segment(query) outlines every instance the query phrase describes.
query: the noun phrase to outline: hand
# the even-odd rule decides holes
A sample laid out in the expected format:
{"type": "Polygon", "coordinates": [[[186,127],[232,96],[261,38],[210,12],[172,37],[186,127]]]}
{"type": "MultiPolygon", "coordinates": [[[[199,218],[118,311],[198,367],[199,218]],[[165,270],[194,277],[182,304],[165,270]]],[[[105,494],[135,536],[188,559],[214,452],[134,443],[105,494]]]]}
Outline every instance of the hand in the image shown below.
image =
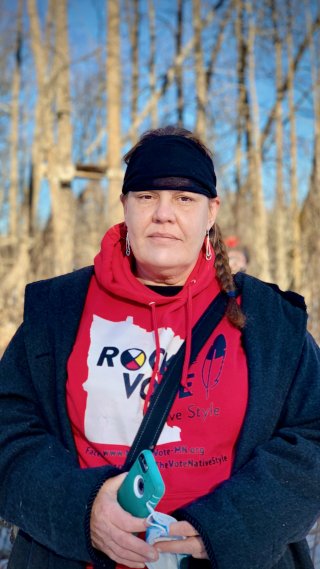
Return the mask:
{"type": "Polygon", "coordinates": [[[168,552],[173,553],[188,554],[197,559],[209,559],[203,542],[197,531],[195,529],[188,521],[181,521],[179,522],[175,522],[170,525],[170,530],[169,535],[174,536],[184,536],[185,540],[162,541],[154,544],[159,552],[168,552]]]}
{"type": "Polygon", "coordinates": [[[91,514],[90,525],[92,545],[97,549],[103,552],[113,560],[117,562],[132,568],[144,568],[146,562],[157,560],[159,556],[155,548],[133,534],[146,531],[146,523],[145,519],[135,517],[123,510],[117,501],[117,492],[126,474],[121,474],[106,481],[100,489],[93,503],[91,514]]]}

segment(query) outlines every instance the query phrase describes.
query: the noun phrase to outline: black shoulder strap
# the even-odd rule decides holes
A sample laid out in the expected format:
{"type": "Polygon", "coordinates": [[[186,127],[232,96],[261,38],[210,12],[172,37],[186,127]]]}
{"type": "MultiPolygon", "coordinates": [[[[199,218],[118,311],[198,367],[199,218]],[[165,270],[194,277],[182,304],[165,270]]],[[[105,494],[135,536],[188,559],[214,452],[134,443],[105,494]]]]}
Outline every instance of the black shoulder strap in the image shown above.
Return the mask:
{"type": "MultiPolygon", "coordinates": [[[[150,404],[128,454],[124,467],[126,470],[129,469],[141,451],[145,449],[153,450],[160,435],[171,407],[174,401],[180,383],[182,372],[185,353],[185,342],[184,342],[171,362],[160,383],[151,398],[150,404]]],[[[215,298],[193,328],[192,333],[192,337],[190,365],[194,362],[200,350],[224,316],[228,301],[228,297],[224,292],[220,292],[215,298]]]]}

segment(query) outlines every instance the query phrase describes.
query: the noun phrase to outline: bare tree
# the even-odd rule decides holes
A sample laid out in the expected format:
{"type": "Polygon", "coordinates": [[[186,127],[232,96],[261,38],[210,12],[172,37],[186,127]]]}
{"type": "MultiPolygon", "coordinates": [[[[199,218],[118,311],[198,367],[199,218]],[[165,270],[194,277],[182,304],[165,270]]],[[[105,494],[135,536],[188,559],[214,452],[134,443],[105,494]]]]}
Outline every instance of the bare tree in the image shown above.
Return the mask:
{"type": "MultiPolygon", "coordinates": [[[[155,101],[154,95],[156,88],[156,68],[155,64],[156,44],[156,34],[155,11],[154,0],[148,0],[148,15],[149,19],[150,39],[150,49],[149,72],[150,98],[155,101]]],[[[158,119],[157,104],[158,103],[154,102],[150,110],[151,118],[151,122],[152,128],[156,128],[158,124],[158,119]]]]}
{"type": "Polygon", "coordinates": [[[250,215],[250,196],[248,192],[248,182],[247,177],[243,175],[242,168],[244,157],[244,149],[250,148],[251,142],[248,138],[250,135],[247,128],[250,123],[248,99],[248,95],[246,85],[246,79],[248,60],[248,46],[244,31],[245,0],[235,0],[236,13],[235,28],[235,32],[237,44],[237,104],[236,121],[236,138],[235,161],[235,184],[236,192],[235,209],[236,231],[245,241],[247,224],[245,221],[250,215]]]}
{"type": "Polygon", "coordinates": [[[271,7],[274,35],[275,61],[276,73],[276,95],[275,118],[275,135],[276,165],[276,195],[274,213],[274,224],[273,229],[275,237],[275,267],[274,271],[276,280],[282,287],[286,288],[287,284],[287,260],[285,224],[286,224],[285,213],[284,188],[283,175],[283,123],[282,100],[282,84],[283,80],[282,65],[282,42],[278,27],[278,19],[277,4],[276,0],[271,0],[271,7]]]}
{"type": "Polygon", "coordinates": [[[253,14],[252,4],[251,0],[247,0],[246,5],[246,9],[249,20],[248,47],[248,64],[249,86],[251,105],[251,114],[247,128],[251,130],[250,138],[251,144],[249,149],[248,162],[250,193],[252,196],[252,230],[255,237],[252,244],[253,269],[256,275],[267,281],[270,279],[270,264],[268,244],[268,230],[266,210],[264,203],[262,173],[261,151],[260,124],[260,117],[259,108],[256,90],[255,71],[255,61],[254,50],[256,30],[253,14]]]}
{"type": "Polygon", "coordinates": [[[314,127],[313,160],[308,193],[303,205],[301,216],[301,222],[302,232],[301,237],[304,251],[307,251],[304,257],[303,286],[303,291],[306,296],[310,315],[309,322],[309,328],[316,338],[320,339],[320,310],[319,291],[320,269],[319,259],[320,255],[320,243],[318,230],[320,217],[320,108],[320,77],[319,60],[317,56],[319,45],[319,39],[317,44],[314,35],[310,33],[311,25],[310,4],[306,6],[308,34],[310,38],[310,47],[309,45],[311,70],[314,117],[314,127]]]}
{"type": "Polygon", "coordinates": [[[291,286],[296,290],[300,290],[301,286],[302,269],[301,262],[301,245],[300,214],[298,200],[297,160],[297,143],[296,122],[294,96],[294,76],[293,39],[292,35],[293,21],[293,9],[292,0],[287,0],[287,16],[288,20],[287,24],[287,44],[288,66],[288,99],[289,113],[290,135],[290,208],[290,218],[292,250],[291,286]]]}
{"type": "Polygon", "coordinates": [[[9,225],[9,232],[12,239],[18,238],[18,201],[19,179],[18,153],[19,147],[19,103],[21,76],[21,59],[22,37],[22,9],[23,7],[22,0],[19,0],[17,15],[16,45],[15,50],[15,63],[13,72],[12,87],[11,118],[11,134],[9,143],[10,145],[10,182],[9,205],[10,218],[9,225]]]}
{"type": "Polygon", "coordinates": [[[196,105],[196,120],[195,127],[197,132],[206,140],[206,97],[207,93],[206,86],[206,80],[203,55],[202,42],[202,29],[201,6],[201,0],[193,0],[193,13],[194,31],[195,43],[194,48],[195,70],[196,105]]]}
{"type": "MultiPolygon", "coordinates": [[[[280,86],[279,85],[277,97],[275,102],[270,112],[264,128],[261,135],[261,142],[263,147],[269,135],[275,120],[277,110],[279,102],[281,102],[286,95],[287,91],[288,81],[288,76],[284,76],[280,86]]],[[[308,48],[313,37],[320,25],[320,10],[310,25],[305,36],[298,47],[295,54],[293,66],[295,72],[296,72],[303,56],[308,48]]]]}
{"type": "Polygon", "coordinates": [[[72,132],[70,118],[69,53],[67,29],[67,9],[66,0],[56,3],[51,0],[48,7],[47,28],[51,30],[51,36],[54,42],[53,54],[51,54],[51,47],[46,41],[41,39],[41,31],[39,17],[36,5],[34,0],[29,0],[29,15],[32,47],[37,72],[38,94],[35,122],[35,132],[32,161],[33,181],[33,225],[33,232],[35,227],[36,209],[41,183],[46,176],[50,189],[53,238],[54,273],[59,274],[72,269],[73,261],[74,200],[71,185],[74,173],[71,161],[72,132]]]}
{"type": "Polygon", "coordinates": [[[123,176],[121,168],[121,75],[120,52],[120,6],[118,0],[107,0],[108,21],[107,26],[107,79],[106,83],[107,97],[107,122],[108,144],[107,158],[108,170],[107,174],[109,183],[108,192],[107,215],[109,223],[113,223],[121,220],[123,216],[121,204],[119,199],[121,184],[123,176]]]}
{"type": "Polygon", "coordinates": [[[177,97],[177,121],[180,126],[184,125],[183,124],[184,101],[183,84],[183,68],[182,63],[179,58],[182,50],[182,44],[183,22],[183,0],[177,0],[177,24],[175,40],[176,46],[176,56],[177,60],[176,73],[177,97]]]}
{"type": "MultiPolygon", "coordinates": [[[[138,113],[139,82],[139,7],[139,0],[132,0],[128,5],[129,17],[131,7],[133,12],[129,22],[129,35],[131,46],[132,61],[131,62],[131,91],[130,95],[131,109],[131,121],[133,122],[138,113]]],[[[137,138],[137,132],[131,131],[131,144],[134,144],[137,138]]]]}
{"type": "Polygon", "coordinates": [[[208,64],[206,71],[206,79],[207,99],[208,101],[210,87],[213,74],[217,60],[219,54],[222,48],[226,28],[230,21],[234,11],[234,2],[230,1],[222,17],[220,22],[219,29],[216,35],[216,40],[213,44],[208,64]]]}
{"type": "MultiPolygon", "coordinates": [[[[31,225],[31,233],[35,231],[39,194],[40,196],[40,185],[45,173],[46,155],[49,147],[52,146],[52,139],[50,125],[51,121],[49,117],[50,113],[50,92],[48,86],[47,59],[47,50],[42,39],[39,19],[35,0],[28,0],[28,12],[29,18],[31,47],[33,53],[36,73],[38,92],[34,121],[34,134],[32,148],[32,177],[31,200],[31,215],[30,219],[31,225]]],[[[51,18],[51,9],[48,12],[51,18]]]]}
{"type": "Polygon", "coordinates": [[[70,62],[67,29],[67,0],[63,0],[53,3],[55,28],[55,46],[53,76],[55,95],[55,115],[54,120],[56,132],[56,138],[49,154],[48,169],[48,175],[51,192],[53,229],[55,244],[55,269],[57,273],[70,271],[73,267],[74,223],[75,212],[74,199],[71,185],[74,174],[74,170],[72,162],[72,138],[71,115],[70,86],[70,62]]]}

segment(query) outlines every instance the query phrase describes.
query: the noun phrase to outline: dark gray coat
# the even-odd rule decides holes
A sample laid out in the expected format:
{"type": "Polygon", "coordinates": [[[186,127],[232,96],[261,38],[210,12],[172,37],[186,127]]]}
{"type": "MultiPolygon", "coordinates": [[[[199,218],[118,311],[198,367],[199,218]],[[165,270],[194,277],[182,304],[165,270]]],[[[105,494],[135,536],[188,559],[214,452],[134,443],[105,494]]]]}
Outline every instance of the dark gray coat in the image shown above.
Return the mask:
{"type": "MultiPolygon", "coordinates": [[[[246,417],[237,447],[232,476],[211,494],[207,495],[175,514],[179,518],[188,519],[197,529],[204,540],[211,562],[192,561],[192,566],[225,569],[312,569],[305,537],[320,512],[320,363],[319,350],[306,330],[306,316],[298,297],[285,295],[252,277],[239,275],[237,280],[247,321],[243,336],[249,371],[249,399],[246,417]]],[[[16,569],[80,569],[95,556],[88,539],[88,523],[92,501],[104,480],[118,471],[110,467],[80,469],[65,403],[66,363],[74,342],[92,270],[88,268],[66,275],[27,286],[24,321],[3,356],[0,367],[0,516],[22,528],[14,546],[9,567],[16,569]]],[[[113,564],[106,557],[101,557],[101,565],[110,568],[113,564]]]]}

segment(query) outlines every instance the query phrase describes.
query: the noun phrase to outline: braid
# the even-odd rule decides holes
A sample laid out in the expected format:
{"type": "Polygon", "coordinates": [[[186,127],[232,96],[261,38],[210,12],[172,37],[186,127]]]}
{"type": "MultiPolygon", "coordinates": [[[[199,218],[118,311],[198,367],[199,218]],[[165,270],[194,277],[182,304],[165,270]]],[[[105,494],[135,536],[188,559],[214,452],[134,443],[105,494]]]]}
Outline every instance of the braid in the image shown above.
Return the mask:
{"type": "MultiPolygon", "coordinates": [[[[211,238],[215,253],[215,266],[217,278],[222,290],[227,293],[236,290],[229,263],[227,251],[223,241],[222,235],[219,227],[216,222],[211,231],[211,238]]],[[[236,300],[234,297],[230,297],[227,306],[226,315],[230,323],[238,329],[242,329],[245,324],[245,316],[242,311],[236,300]]]]}

